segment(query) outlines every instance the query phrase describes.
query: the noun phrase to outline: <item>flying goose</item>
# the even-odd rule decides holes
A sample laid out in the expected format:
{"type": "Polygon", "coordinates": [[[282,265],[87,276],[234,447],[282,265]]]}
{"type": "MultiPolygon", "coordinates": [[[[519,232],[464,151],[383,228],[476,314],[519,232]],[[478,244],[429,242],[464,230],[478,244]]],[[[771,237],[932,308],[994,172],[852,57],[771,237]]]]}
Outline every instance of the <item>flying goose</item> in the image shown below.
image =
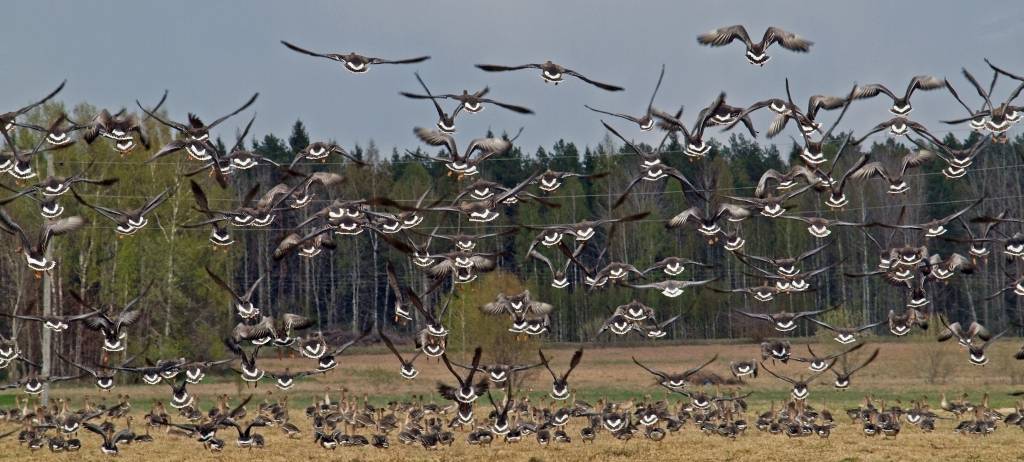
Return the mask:
{"type": "Polygon", "coordinates": [[[772,266],[780,276],[793,276],[800,272],[800,268],[797,265],[803,261],[819,253],[826,248],[830,246],[832,242],[827,243],[792,257],[777,257],[779,258],[757,256],[740,252],[735,252],[738,258],[745,263],[748,259],[764,263],[772,266]]]}
{"type": "Polygon", "coordinates": [[[946,85],[946,81],[930,75],[917,75],[911,79],[905,91],[902,95],[898,95],[882,84],[874,84],[858,86],[852,96],[852,99],[862,99],[871,98],[883,93],[889,97],[892,101],[892,105],[889,110],[893,115],[899,117],[907,117],[913,109],[910,102],[910,98],[914,94],[915,90],[927,91],[942,88],[946,85]]]}
{"type": "Polygon", "coordinates": [[[54,133],[65,119],[63,114],[46,130],[46,136],[42,136],[30,150],[20,149],[12,135],[1,129],[0,134],[6,143],[6,148],[10,151],[0,151],[0,174],[7,173],[19,181],[27,180],[36,177],[37,173],[34,168],[33,161],[38,154],[56,151],[70,147],[73,143],[67,143],[51,146],[43,147],[48,137],[54,133]]]}
{"type": "Polygon", "coordinates": [[[575,71],[564,67],[548,60],[541,64],[527,64],[515,66],[509,66],[485,64],[477,64],[476,67],[487,72],[498,72],[511,71],[525,69],[537,69],[541,70],[541,76],[545,82],[556,85],[562,82],[566,75],[577,78],[587,83],[607,91],[621,91],[625,89],[618,86],[603,83],[590,79],[575,71]]]}
{"type": "Polygon", "coordinates": [[[659,291],[663,295],[670,298],[675,298],[682,294],[686,288],[693,287],[699,287],[712,282],[719,280],[720,276],[708,279],[687,281],[685,280],[666,280],[657,282],[642,284],[634,284],[627,282],[623,285],[636,289],[654,289],[659,291]]]}
{"type": "MultiPolygon", "coordinates": [[[[122,307],[120,313],[112,317],[106,312],[115,306],[110,305],[99,313],[82,321],[91,330],[100,331],[104,338],[103,349],[112,352],[122,351],[126,349],[127,328],[139,320],[142,314],[142,308],[133,309],[148,293],[153,284],[151,281],[141,293],[122,307]]],[[[93,310],[92,306],[73,290],[69,290],[69,294],[75,299],[76,303],[89,310],[93,310]]]]}
{"type": "Polygon", "coordinates": [[[407,59],[391,60],[375,57],[364,56],[353,52],[347,53],[330,53],[324,54],[307,50],[299,47],[281,39],[281,43],[288,48],[296,52],[316,57],[326,58],[343,64],[346,70],[358,74],[368,72],[370,65],[385,64],[409,64],[422,62],[428,60],[431,56],[423,56],[407,59]]]}
{"type": "Polygon", "coordinates": [[[788,50],[803,53],[808,52],[814,43],[798,35],[773,26],[767,28],[760,42],[755,42],[751,39],[743,25],[734,25],[715,29],[709,32],[698,35],[697,40],[699,44],[714,47],[719,47],[727,45],[738,39],[743,42],[746,48],[745,57],[752,65],[761,66],[767,63],[770,59],[766,52],[772,44],[776,44],[788,50]]]}
{"type": "Polygon", "coordinates": [[[133,209],[117,209],[91,204],[78,195],[77,191],[72,188],[72,193],[78,202],[87,207],[92,209],[105,218],[113,222],[116,226],[115,230],[118,236],[122,237],[131,235],[147,225],[149,221],[147,215],[161,205],[169,196],[172,188],[167,188],[162,192],[146,201],[143,206],[133,209]]]}
{"type": "Polygon", "coordinates": [[[0,208],[0,231],[13,235],[19,240],[19,246],[13,249],[23,255],[29,268],[38,275],[51,270],[56,265],[56,261],[46,256],[51,239],[55,236],[61,236],[81,229],[87,223],[84,218],[77,216],[54,220],[48,220],[41,225],[38,236],[33,241],[22,227],[9,216],[6,210],[0,208]]]}
{"type": "MultiPolygon", "coordinates": [[[[352,339],[332,349],[331,346],[323,345],[326,350],[317,357],[317,367],[316,371],[323,373],[332,370],[337,367],[337,363],[335,357],[342,354],[348,349],[358,343],[371,333],[371,324],[365,324],[358,335],[352,339]]],[[[311,357],[308,350],[302,353],[308,357],[311,357]]]]}
{"type": "Polygon", "coordinates": [[[446,367],[456,379],[458,383],[457,387],[439,383],[437,387],[439,394],[446,399],[463,403],[472,403],[484,393],[488,390],[488,382],[486,378],[482,379],[479,383],[474,384],[473,379],[475,374],[479,368],[482,350],[479,346],[475,348],[471,364],[465,379],[454,370],[446,354],[442,354],[441,358],[446,367]]]}
{"type": "Polygon", "coordinates": [[[62,360],[94,378],[96,387],[101,391],[110,391],[115,385],[115,377],[116,373],[119,368],[124,368],[134,360],[134,356],[125,361],[118,367],[113,367],[108,365],[109,357],[105,352],[101,358],[100,363],[92,367],[85,366],[69,359],[57,352],[56,355],[62,360]]]}
{"type": "Polygon", "coordinates": [[[809,384],[815,379],[834,366],[836,362],[835,359],[820,371],[812,374],[805,378],[802,374],[799,379],[793,379],[779,374],[766,367],[762,362],[759,367],[775,377],[792,385],[791,394],[792,398],[797,401],[805,401],[809,395],[809,384]]]}
{"type": "Polygon", "coordinates": [[[266,275],[262,275],[253,282],[245,292],[238,292],[230,285],[217,275],[207,266],[205,269],[207,273],[214,282],[231,296],[238,314],[244,319],[250,319],[256,317],[260,312],[259,308],[252,303],[253,296],[260,283],[262,282],[266,275]]]}
{"type": "Polygon", "coordinates": [[[868,162],[851,174],[851,179],[862,181],[874,178],[884,179],[888,184],[888,194],[901,194],[909,190],[910,186],[906,181],[906,174],[909,169],[921,167],[936,156],[930,151],[921,150],[916,152],[911,152],[901,158],[899,169],[894,171],[887,168],[879,161],[868,162]]]}
{"type": "Polygon", "coordinates": [[[129,427],[115,432],[113,425],[103,427],[87,422],[81,424],[86,430],[99,435],[103,438],[103,442],[100,447],[102,453],[108,455],[115,455],[119,454],[119,444],[129,444],[133,438],[128,437],[133,434],[129,427]]]}
{"type": "Polygon", "coordinates": [[[529,258],[535,259],[545,264],[551,273],[551,287],[561,289],[569,286],[569,282],[568,275],[569,267],[574,263],[574,259],[579,256],[586,245],[585,242],[577,245],[575,250],[571,251],[564,243],[559,242],[558,247],[565,257],[565,262],[560,266],[556,267],[552,261],[536,250],[530,250],[528,254],[529,258]]]}
{"type": "Polygon", "coordinates": [[[442,158],[415,154],[415,156],[443,163],[452,172],[460,175],[471,176],[478,173],[477,166],[488,158],[506,153],[512,146],[512,141],[508,139],[495,137],[489,138],[480,138],[472,140],[461,154],[454,138],[448,133],[417,127],[413,131],[419,139],[430,146],[443,146],[447,151],[447,157],[442,158]]]}
{"type": "Polygon", "coordinates": [[[852,327],[837,327],[829,324],[814,317],[810,317],[809,320],[818,325],[834,333],[833,339],[837,342],[844,345],[853,343],[858,341],[857,335],[863,332],[871,329],[885,323],[885,320],[852,327]]]}
{"type": "Polygon", "coordinates": [[[410,380],[414,379],[420,372],[414,367],[414,363],[423,351],[419,350],[408,360],[399,352],[390,339],[382,331],[378,325],[377,332],[381,340],[400,362],[400,373],[403,378],[410,380]]]}
{"type": "Polygon", "coordinates": [[[646,371],[659,379],[658,383],[668,388],[673,391],[680,391],[685,390],[687,383],[692,377],[717,359],[717,354],[708,360],[693,368],[684,371],[680,373],[669,373],[651,368],[641,363],[634,357],[632,357],[633,362],[646,371]]]}
{"type": "Polygon", "coordinates": [[[752,313],[740,310],[733,310],[736,312],[749,318],[766,321],[770,322],[777,331],[782,332],[790,332],[798,327],[796,321],[805,318],[810,318],[835,309],[841,306],[838,304],[831,307],[819,310],[796,312],[761,313],[752,313]]]}
{"type": "Polygon", "coordinates": [[[0,114],[0,132],[5,134],[13,130],[16,124],[16,119],[48,101],[58,94],[64,87],[66,83],[66,79],[54,90],[41,99],[16,110],[0,114]]]}
{"type": "Polygon", "coordinates": [[[808,343],[807,347],[810,357],[807,358],[797,357],[790,358],[794,361],[807,363],[809,369],[813,372],[818,372],[822,371],[829,366],[830,361],[836,360],[837,358],[844,357],[849,353],[853,352],[863,347],[864,343],[860,343],[844,351],[825,356],[818,356],[808,343]]]}
{"type": "Polygon", "coordinates": [[[467,90],[463,90],[461,94],[449,94],[429,95],[421,95],[404,92],[399,92],[403,96],[414,99],[451,99],[459,102],[460,106],[453,113],[453,117],[463,110],[473,114],[481,112],[485,108],[484,104],[491,104],[521,114],[534,114],[531,109],[521,106],[505,103],[489,98],[484,97],[490,92],[489,87],[485,87],[478,91],[471,93],[467,90]]]}
{"type": "Polygon", "coordinates": [[[34,315],[12,314],[0,312],[0,316],[8,317],[21,320],[38,322],[42,323],[43,327],[54,332],[65,332],[72,323],[82,321],[98,314],[103,310],[95,310],[75,315],[34,315]]]}
{"type": "Polygon", "coordinates": [[[188,124],[163,119],[153,111],[146,110],[136,99],[137,106],[150,117],[162,124],[178,132],[183,138],[170,141],[146,161],[149,162],[183,149],[195,160],[206,161],[213,158],[212,147],[210,140],[210,131],[229,118],[243,111],[252,105],[260,94],[256,92],[249,100],[238,109],[207,124],[196,114],[188,113],[188,124]]]}
{"type": "Polygon", "coordinates": [[[712,117],[724,102],[726,96],[725,92],[721,92],[710,105],[699,112],[692,128],[688,130],[681,118],[683,112],[682,108],[673,115],[656,109],[651,112],[660,121],[658,126],[669,133],[679,131],[683,133],[686,144],[684,150],[684,154],[692,159],[703,159],[710,151],[711,145],[705,142],[703,134],[706,127],[713,125],[712,117]]]}
{"type": "Polygon", "coordinates": [[[583,349],[579,348],[573,355],[570,361],[568,370],[560,376],[553,371],[549,365],[549,361],[544,355],[542,350],[538,350],[541,361],[548,370],[551,375],[553,380],[552,387],[552,391],[549,393],[550,397],[556,400],[564,400],[569,398],[570,392],[568,384],[568,378],[571,373],[579,364],[583,354],[583,349]]]}
{"type": "MultiPolygon", "coordinates": [[[[876,359],[879,353],[880,349],[876,348],[872,354],[862,363],[858,366],[852,368],[848,368],[848,364],[844,363],[842,372],[839,372],[835,369],[830,369],[836,377],[834,384],[835,388],[840,389],[845,389],[849,387],[851,378],[854,373],[868,365],[876,359]]],[[[852,349],[845,352],[848,353],[854,349],[852,349]]]]}
{"type": "Polygon", "coordinates": [[[653,91],[648,105],[646,111],[643,116],[637,117],[626,114],[615,113],[594,108],[588,105],[583,105],[588,109],[595,112],[621,118],[637,124],[642,131],[649,131],[654,128],[655,122],[652,114],[653,108],[653,103],[657,94],[663,79],[665,71],[665,67],[663,63],[654,91],[653,91]]]}

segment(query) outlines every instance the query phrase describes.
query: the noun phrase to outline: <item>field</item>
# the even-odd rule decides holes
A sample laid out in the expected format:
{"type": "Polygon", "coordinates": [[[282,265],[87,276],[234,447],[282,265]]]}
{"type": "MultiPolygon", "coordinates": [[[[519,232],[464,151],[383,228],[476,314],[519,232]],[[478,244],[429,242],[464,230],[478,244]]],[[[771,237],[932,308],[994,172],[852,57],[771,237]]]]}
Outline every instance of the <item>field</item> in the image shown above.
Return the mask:
{"type": "MultiPolygon", "coordinates": [[[[156,443],[125,446],[118,458],[124,460],[150,460],[155,456],[173,460],[242,460],[258,456],[262,460],[402,460],[445,460],[493,458],[504,460],[642,460],[670,458],[693,460],[790,460],[817,457],[823,460],[919,460],[952,457],[968,460],[1015,460],[1024,458],[1021,429],[1003,427],[988,437],[965,437],[951,432],[957,420],[939,420],[936,432],[926,434],[906,424],[898,439],[864,438],[858,425],[851,425],[843,410],[857,405],[865,395],[909,408],[909,401],[925,398],[937,409],[942,392],[953,399],[966,392],[970,401],[977,404],[988,391],[992,408],[1012,408],[1015,399],[1007,393],[1020,389],[1024,366],[1011,358],[1020,343],[1009,339],[991,347],[992,361],[985,367],[971,366],[957,345],[915,341],[870,344],[857,353],[850,363],[864,359],[876,346],[882,349],[878,360],[855,375],[849,391],[837,391],[831,387],[831,372],[813,382],[808,404],[833,410],[840,425],[827,440],[812,437],[797,439],[768,435],[751,428],[736,440],[704,435],[691,424],[657,444],[638,435],[632,441],[619,441],[602,432],[594,445],[584,445],[577,439],[570,445],[538,446],[532,436],[513,446],[497,442],[490,448],[470,447],[465,441],[465,433],[457,433],[455,445],[435,452],[399,444],[393,434],[391,449],[355,448],[322,449],[312,442],[310,422],[302,415],[304,407],[328,390],[336,401],[343,391],[361,401],[366,393],[375,404],[425,393],[425,400],[441,403],[431,391],[439,380],[452,381],[445,367],[421,357],[416,363],[422,373],[414,382],[399,378],[395,358],[376,349],[362,349],[341,358],[341,366],[326,376],[303,379],[291,390],[283,393],[266,380],[255,390],[223,377],[189,389],[201,398],[200,407],[204,412],[217,394],[242,395],[254,393],[253,403],[288,395],[292,405],[292,421],[304,431],[301,439],[289,439],[276,428],[260,429],[267,438],[267,449],[249,451],[233,447],[234,430],[218,433],[231,445],[220,454],[207,453],[198,442],[155,433],[156,443]]],[[[645,346],[586,349],[582,364],[569,379],[580,399],[621,401],[648,395],[657,400],[666,396],[649,375],[631,362],[631,356],[663,370],[680,371],[719,353],[719,359],[706,370],[729,378],[728,361],[759,357],[757,345],[715,345],[645,346]]],[[[167,400],[168,386],[125,385],[104,396],[89,388],[59,388],[52,395],[70,398],[75,408],[86,398],[114,403],[118,393],[130,394],[136,415],[145,414],[154,399],[167,400]]],[[[54,454],[44,450],[33,453],[10,437],[0,442],[0,459],[53,460],[70,457],[101,461],[108,457],[98,452],[99,437],[90,433],[80,434],[84,446],[78,455],[54,454]]],[[[788,395],[788,385],[763,372],[740,387],[751,392],[748,421],[788,395]]],[[[545,370],[533,370],[525,385],[530,391],[531,403],[542,401],[551,381],[545,370]]],[[[308,361],[288,358],[260,360],[268,370],[305,367],[308,361]]],[[[551,351],[556,370],[562,370],[572,351],[568,346],[551,351]]],[[[774,369],[793,377],[807,371],[804,365],[791,363],[774,369]]],[[[833,345],[816,345],[819,354],[836,349],[833,345]]],[[[795,356],[806,352],[804,345],[794,345],[795,356]]],[[[569,427],[570,435],[577,436],[581,423],[569,427]]],[[[9,407],[14,395],[4,395],[3,407],[9,407]]],[[[0,424],[0,431],[14,429],[15,423],[0,424]]],[[[484,416],[490,407],[477,407],[478,416],[484,416]]],[[[738,387],[725,385],[722,391],[738,387]]]]}

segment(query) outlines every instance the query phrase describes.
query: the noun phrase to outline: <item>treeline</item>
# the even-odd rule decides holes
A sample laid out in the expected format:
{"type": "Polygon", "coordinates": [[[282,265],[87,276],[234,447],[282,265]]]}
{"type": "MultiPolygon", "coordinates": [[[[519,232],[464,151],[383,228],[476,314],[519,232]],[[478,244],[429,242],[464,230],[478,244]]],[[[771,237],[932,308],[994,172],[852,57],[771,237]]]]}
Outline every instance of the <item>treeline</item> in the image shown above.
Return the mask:
{"type": "MultiPolygon", "coordinates": [[[[300,163],[294,170],[338,172],[346,182],[331,192],[319,191],[310,207],[283,214],[268,228],[231,228],[237,244],[222,250],[207,242],[208,228],[186,228],[181,225],[201,220],[184,173],[198,166],[183,153],[150,163],[142,162],[173,136],[166,128],[148,119],[145,124],[153,148],[120,156],[103,140],[87,146],[84,142],[35,159],[37,171],[65,176],[84,170],[90,178],[120,178],[107,189],[88,185],[77,190],[86,199],[106,207],[135,208],[167,187],[172,193],[143,230],[125,239],[115,236],[112,224],[64,195],[65,216],[80,214],[91,220],[84,230],[54,241],[53,254],[60,263],[53,271],[52,294],[56,313],[80,313],[67,292],[73,289],[92,301],[124,304],[152,281],[154,286],[144,302],[146,314],[130,336],[129,351],[152,357],[210,357],[222,355],[220,341],[238,321],[228,298],[206,275],[206,267],[241,288],[266,275],[253,301],[272,313],[293,312],[313,317],[324,332],[357,330],[371,321],[411,334],[419,325],[394,326],[393,297],[384,272],[388,261],[397,267],[401,281],[419,290],[428,286],[428,277],[375,233],[334,237],[338,248],[311,259],[292,256],[277,262],[271,257],[275,246],[294,226],[335,199],[385,197],[412,204],[426,192],[426,204],[449,201],[474,178],[458,180],[440,163],[425,161],[396,148],[384,152],[372,142],[364,146],[339,143],[369,166],[361,167],[333,156],[325,162],[300,163]]],[[[800,221],[755,216],[739,225],[747,254],[770,256],[795,255],[829,241],[832,245],[802,264],[805,271],[834,263],[837,267],[810,281],[815,290],[760,304],[740,295],[693,288],[678,298],[622,287],[587,290],[578,267],[571,270],[569,289],[552,289],[548,269],[524,255],[537,231],[520,228],[650,212],[646,218],[620,226],[609,241],[605,225],[580,257],[590,263],[606,248],[606,255],[642,269],[667,256],[686,257],[712,264],[713,268],[690,268],[679,279],[722,278],[712,285],[722,288],[762,285],[750,268],[691,228],[666,229],[666,220],[693,204],[692,192],[681,190],[676,181],[641,182],[621,207],[610,207],[639,172],[638,159],[629,148],[607,138],[581,143],[563,140],[527,153],[521,146],[482,164],[479,177],[509,186],[542,169],[608,175],[593,180],[569,178],[561,188],[545,197],[560,207],[556,209],[525,201],[504,210],[505,216],[483,226],[443,213],[430,213],[416,231],[441,234],[478,233],[515,229],[514,235],[481,241],[478,250],[499,252],[498,269],[516,276],[535,298],[555,305],[549,341],[594,341],[597,330],[615,307],[637,298],[657,310],[660,319],[682,315],[670,329],[670,339],[744,338],[771,335],[762,326],[737,317],[730,309],[800,311],[844,303],[844,308],[823,318],[844,324],[877,321],[904,307],[909,291],[874,277],[854,279],[843,274],[873,271],[880,252],[859,228],[838,228],[826,239],[813,238],[800,221]]],[[[829,210],[813,190],[792,200],[789,214],[894,223],[906,205],[904,223],[919,223],[948,214],[981,197],[988,198],[967,217],[1006,211],[1009,217],[1024,217],[1021,171],[1024,163],[1024,140],[1019,136],[1004,144],[991,144],[960,180],[945,179],[938,160],[908,175],[911,190],[900,196],[889,195],[879,179],[854,184],[846,190],[851,203],[842,211],[829,210]]],[[[714,177],[714,194],[725,203],[728,196],[749,197],[766,169],[785,171],[798,152],[738,136],[714,143],[706,160],[688,161],[677,138],[668,140],[664,162],[692,178],[714,177]]],[[[1024,324],[1016,297],[1011,292],[986,302],[985,298],[1010,282],[1005,274],[1019,275],[1018,261],[1009,261],[993,246],[993,255],[979,263],[979,271],[927,286],[933,309],[957,319],[977,319],[992,330],[1024,324]]],[[[43,287],[16,252],[0,252],[0,295],[9,302],[6,312],[39,313],[43,287]]],[[[260,167],[235,174],[228,189],[222,189],[204,172],[192,177],[208,192],[212,208],[230,209],[257,183],[263,192],[287,178],[282,169],[260,167]]],[[[244,140],[254,152],[285,165],[311,141],[301,121],[285,136],[269,134],[244,140]]],[[[847,148],[834,170],[845,171],[863,152],[894,166],[910,144],[879,136],[871,144],[847,148]]],[[[57,337],[56,351],[74,358],[98,358],[100,337],[77,325],[57,337]]],[[[4,321],[18,333],[28,357],[39,358],[39,325],[4,321]]],[[[11,215],[35,228],[41,220],[35,202],[23,198],[5,206],[11,215]]],[[[967,253],[967,243],[931,238],[926,242],[932,254],[967,253]]],[[[27,119],[42,124],[66,108],[52,102],[27,119]]],[[[83,103],[68,112],[73,120],[89,120],[98,109],[83,103]]],[[[944,140],[960,147],[980,135],[956,132],[944,140]]],[[[895,242],[923,243],[915,233],[895,232],[895,242]]],[[[17,130],[19,145],[32,146],[35,135],[17,130]]],[[[947,237],[968,237],[959,223],[952,223],[947,237]]],[[[892,231],[877,228],[866,231],[880,240],[892,231]]],[[[397,238],[424,242],[426,237],[410,232],[397,238]]],[[[447,252],[447,243],[434,238],[432,250],[447,252]]],[[[3,248],[16,249],[16,240],[2,236],[3,248]]],[[[833,159],[841,136],[824,150],[833,159]]],[[[6,178],[0,181],[14,190],[22,186],[6,178]]],[[[220,147],[234,145],[234,139],[217,139],[220,147]]],[[[813,328],[802,326],[796,334],[814,334],[813,328]]],[[[464,146],[472,134],[456,135],[464,146]]],[[[650,282],[665,279],[661,274],[650,274],[650,282]]],[[[1002,231],[1012,235],[1014,228],[1003,224],[1002,231]]]]}

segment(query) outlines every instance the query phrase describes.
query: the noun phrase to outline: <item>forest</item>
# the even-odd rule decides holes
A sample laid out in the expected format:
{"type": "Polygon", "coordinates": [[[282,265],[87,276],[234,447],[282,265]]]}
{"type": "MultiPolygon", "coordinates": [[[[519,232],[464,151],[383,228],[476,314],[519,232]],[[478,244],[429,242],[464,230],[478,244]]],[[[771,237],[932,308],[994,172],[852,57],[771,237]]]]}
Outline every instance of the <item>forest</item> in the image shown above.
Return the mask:
{"type": "MultiPolygon", "coordinates": [[[[394,321],[395,294],[388,286],[385,268],[392,263],[401,281],[419,291],[427,288],[429,278],[376,232],[334,237],[337,248],[312,258],[273,259],[273,248],[299,223],[334,199],[385,198],[407,204],[449,202],[472,180],[453,177],[442,164],[418,157],[438,151],[418,148],[413,156],[403,148],[339,143],[366,166],[332,157],[326,162],[299,163],[299,168],[343,174],[342,185],[314,196],[312,206],[284,213],[267,228],[233,228],[234,246],[212,246],[208,229],[183,226],[201,220],[188,180],[203,186],[213,207],[237,202],[256,184],[263,191],[287,178],[285,168],[257,168],[236,173],[227,188],[220,188],[205,171],[189,178],[181,175],[197,166],[182,154],[144,163],[154,151],[173,138],[167,127],[145,119],[151,147],[120,155],[104,142],[81,143],[36,157],[40,175],[85,173],[91,178],[119,178],[109,187],[86,185],[75,190],[84,200],[109,207],[133,208],[167,188],[171,195],[137,234],[113,238],[113,227],[67,195],[60,200],[67,214],[91,217],[84,229],[51,244],[58,265],[44,280],[27,270],[17,251],[0,251],[0,293],[7,301],[6,314],[38,313],[45,298],[50,297],[54,314],[76,314],[82,310],[68,293],[107,303],[124,304],[153,283],[143,302],[144,314],[128,347],[129,354],[150,357],[224,357],[221,338],[236,322],[231,299],[206,275],[206,268],[243,289],[265,275],[254,296],[255,304],[316,319],[314,330],[343,337],[374,323],[409,339],[420,327],[419,321],[399,326],[394,321]]],[[[823,239],[812,237],[801,220],[754,218],[741,223],[746,255],[794,255],[829,242],[829,246],[803,263],[805,269],[836,265],[815,279],[815,290],[784,296],[764,306],[739,295],[711,290],[761,285],[748,266],[690,228],[666,229],[666,221],[693,201],[676,181],[641,182],[618,208],[612,206],[639,171],[637,155],[609,135],[597,140],[560,140],[532,151],[520,146],[481,165],[479,177],[508,186],[545,169],[595,175],[588,179],[568,178],[560,189],[542,196],[556,208],[526,201],[505,210],[504,217],[489,223],[472,223],[452,214],[429,214],[416,231],[398,234],[399,241],[424,242],[428,233],[447,234],[510,233],[483,240],[477,250],[498,253],[496,273],[453,289],[448,281],[428,302],[453,294],[450,316],[463,319],[452,328],[461,339],[476,324],[492,322],[467,312],[510,285],[529,289],[534,299],[555,305],[547,340],[559,342],[635,342],[639,339],[596,334],[615,307],[637,299],[656,309],[661,320],[680,314],[680,320],[669,327],[668,342],[714,339],[759,339],[772,334],[767,326],[736,315],[732,309],[801,311],[843,305],[820,319],[847,325],[885,320],[890,310],[901,311],[911,291],[875,277],[847,277],[843,274],[872,272],[880,250],[873,241],[900,242],[904,235],[886,228],[848,228],[823,239]],[[524,254],[537,233],[529,227],[633,215],[644,211],[650,214],[617,227],[613,234],[604,226],[579,257],[582,262],[594,262],[601,253],[643,269],[668,256],[687,257],[713,266],[688,268],[682,277],[693,280],[721,277],[707,286],[692,288],[676,298],[620,286],[591,289],[579,282],[584,274],[572,266],[568,288],[552,288],[547,267],[524,254]]],[[[803,194],[788,202],[787,216],[820,216],[856,222],[896,222],[913,223],[947,215],[983,198],[964,218],[1005,212],[1008,217],[1024,216],[1021,173],[1024,140],[1019,136],[990,145],[961,179],[943,178],[941,162],[931,162],[907,175],[911,189],[894,201],[881,182],[863,181],[848,190],[849,204],[837,212],[826,208],[817,194],[803,194]]],[[[707,160],[691,163],[676,138],[670,135],[664,147],[664,162],[692,178],[707,178],[717,196],[751,197],[763,171],[786,171],[801,147],[787,140],[765,145],[735,132],[716,132],[707,160]]],[[[1019,261],[995,252],[977,262],[980,270],[929,287],[932,308],[954,319],[976,319],[994,332],[1009,327],[1017,335],[1024,324],[1014,293],[988,298],[1020,274],[1019,261]]],[[[312,141],[299,120],[288,134],[249,134],[239,141],[260,155],[286,166],[312,141]]],[[[863,154],[891,164],[916,146],[881,134],[845,149],[834,170],[843,172],[863,154]]],[[[95,358],[103,342],[77,322],[69,335],[56,336],[56,352],[71,358],[95,358]]],[[[65,110],[71,120],[91,120],[99,109],[84,103],[69,108],[52,101],[27,116],[28,121],[43,125],[65,110]]],[[[932,253],[966,253],[969,220],[951,222],[947,235],[927,242],[932,253]]],[[[4,338],[17,331],[28,357],[39,357],[41,325],[3,319],[4,338]]],[[[20,199],[4,206],[10,215],[30,224],[41,220],[34,201],[20,199]]],[[[945,133],[944,143],[957,147],[975,142],[980,135],[956,128],[945,133]]],[[[17,143],[29,148],[38,141],[38,133],[17,129],[17,143]]],[[[833,158],[846,134],[839,134],[825,148],[826,157],[833,158]]],[[[17,250],[15,238],[0,234],[0,249],[17,250]]],[[[797,335],[816,335],[814,326],[800,326],[797,335]]],[[[5,189],[17,190],[21,184],[4,179],[5,189]]],[[[216,138],[221,151],[235,141],[216,138]]],[[[226,124],[242,127],[244,114],[226,124]]],[[[439,252],[451,244],[433,240],[439,252]]]]}

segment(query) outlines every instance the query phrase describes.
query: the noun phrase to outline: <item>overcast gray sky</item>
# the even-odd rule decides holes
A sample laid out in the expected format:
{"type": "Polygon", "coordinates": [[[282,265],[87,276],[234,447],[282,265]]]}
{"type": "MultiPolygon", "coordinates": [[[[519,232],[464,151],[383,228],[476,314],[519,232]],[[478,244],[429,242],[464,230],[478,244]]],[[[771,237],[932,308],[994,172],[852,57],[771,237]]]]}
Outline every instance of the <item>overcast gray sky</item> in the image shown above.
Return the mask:
{"type": "MultiPolygon", "coordinates": [[[[1018,1],[838,2],[682,1],[383,1],[358,2],[210,1],[177,0],[165,2],[105,1],[30,1],[4,3],[0,35],[0,110],[10,110],[46,93],[65,77],[69,83],[60,98],[69,103],[84,101],[115,110],[136,100],[154,101],[165,88],[170,91],[167,108],[180,121],[189,110],[211,119],[243,103],[253,92],[260,91],[254,133],[286,134],[296,117],[305,121],[313,138],[334,138],[346,146],[373,139],[384,148],[417,146],[412,126],[431,126],[436,118],[428,102],[404,99],[396,92],[419,90],[412,72],[419,71],[434,92],[453,92],[490,85],[493,98],[534,108],[536,115],[524,116],[492,108],[475,117],[460,117],[458,140],[481,136],[489,126],[497,131],[526,128],[519,144],[529,151],[562,138],[593,146],[604,134],[597,115],[583,108],[583,103],[621,112],[642,113],[663,62],[668,67],[657,105],[666,108],[701,108],[723,89],[732,105],[746,105],[760,99],[783,95],[783,78],[790,77],[796,97],[803,101],[814,93],[843,94],[854,83],[881,82],[900,92],[915,73],[948,77],[972,104],[981,103],[959,74],[962,65],[989,78],[983,57],[1023,74],[1024,6],[1018,1]],[[797,54],[773,46],[770,63],[760,69],[746,63],[741,45],[712,49],[697,45],[696,34],[731,24],[743,24],[758,38],[768,25],[777,25],[816,42],[809,55],[797,54]],[[473,68],[474,63],[520,64],[551,59],[597,80],[624,86],[626,91],[612,94],[573,80],[556,87],[544,84],[535,70],[493,74],[473,68]],[[283,39],[316,51],[353,51],[392,59],[431,54],[432,60],[412,65],[378,66],[362,76],[349,73],[333,62],[294,53],[278,43],[283,39]]],[[[947,129],[934,121],[963,114],[946,93],[915,94],[913,118],[940,132],[947,129]]],[[[843,127],[861,132],[889,117],[884,99],[854,105],[843,127]]],[[[219,130],[226,140],[246,121],[239,117],[219,130]]],[[[617,124],[629,136],[654,140],[622,122],[617,124]]],[[[767,113],[754,120],[762,132],[767,126],[767,113]]],[[[1006,81],[996,95],[1003,98],[1009,90],[1006,81]]]]}

